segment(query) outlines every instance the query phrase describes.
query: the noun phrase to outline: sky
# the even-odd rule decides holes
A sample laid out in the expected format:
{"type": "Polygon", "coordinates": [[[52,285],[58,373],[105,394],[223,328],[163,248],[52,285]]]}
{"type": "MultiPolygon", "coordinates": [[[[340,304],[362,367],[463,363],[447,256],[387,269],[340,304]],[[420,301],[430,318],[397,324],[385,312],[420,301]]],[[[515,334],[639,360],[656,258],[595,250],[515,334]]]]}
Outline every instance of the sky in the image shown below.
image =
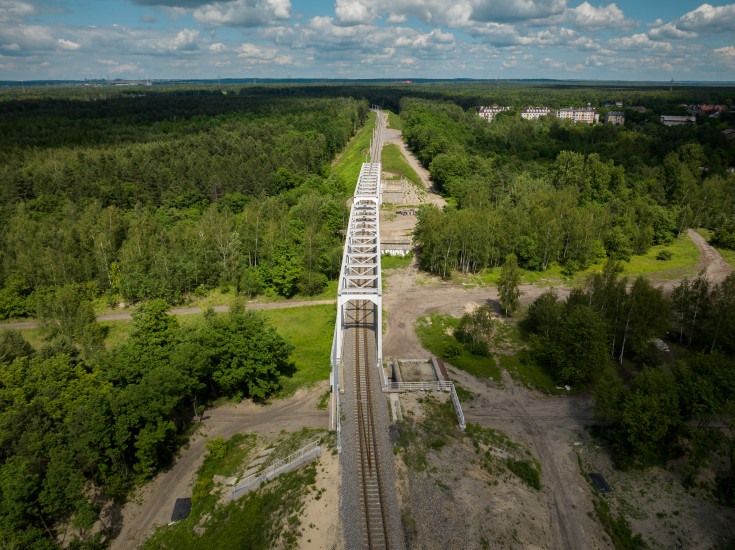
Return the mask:
{"type": "Polygon", "coordinates": [[[422,78],[635,80],[682,81],[735,81],[735,4],[702,3],[680,0],[621,0],[614,2],[556,0],[233,0],[0,0],[0,80],[90,79],[339,78],[422,78]]]}

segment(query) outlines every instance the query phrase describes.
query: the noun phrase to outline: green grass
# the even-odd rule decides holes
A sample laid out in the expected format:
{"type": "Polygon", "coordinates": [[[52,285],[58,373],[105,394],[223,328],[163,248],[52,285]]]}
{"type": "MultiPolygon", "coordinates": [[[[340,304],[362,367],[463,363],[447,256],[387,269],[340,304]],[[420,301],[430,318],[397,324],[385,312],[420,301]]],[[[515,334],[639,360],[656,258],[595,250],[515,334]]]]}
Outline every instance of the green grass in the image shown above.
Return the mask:
{"type": "Polygon", "coordinates": [[[381,155],[382,171],[402,176],[416,184],[420,184],[420,179],[414,170],[410,167],[398,146],[394,144],[387,144],[383,146],[381,155]]]}
{"type": "Polygon", "coordinates": [[[455,382],[454,384],[456,393],[458,398],[460,402],[465,402],[473,400],[478,394],[476,394],[462,387],[462,386],[455,382]]]}
{"type": "Polygon", "coordinates": [[[399,269],[407,267],[411,264],[413,257],[413,253],[410,253],[404,256],[395,256],[387,254],[383,254],[381,257],[381,267],[383,271],[393,269],[399,269]]]}
{"type": "Polygon", "coordinates": [[[595,497],[593,500],[593,506],[600,522],[609,536],[616,550],[639,550],[648,548],[648,546],[640,534],[633,535],[632,529],[625,517],[620,513],[614,518],[609,506],[602,497],[595,497]]]}
{"type": "MultiPolygon", "coordinates": [[[[653,246],[646,254],[632,257],[629,262],[622,262],[623,268],[622,275],[633,277],[644,275],[656,274],[660,278],[676,278],[686,275],[695,275],[697,271],[696,266],[699,260],[700,252],[696,245],[685,233],[670,244],[653,246]],[[671,251],[672,255],[671,259],[663,261],[655,258],[663,250],[671,251]]],[[[573,277],[567,277],[562,272],[562,266],[555,262],[551,262],[545,271],[536,271],[522,270],[522,284],[534,284],[540,286],[562,283],[571,286],[583,284],[587,277],[593,273],[602,270],[605,261],[590,266],[587,270],[576,272],[573,277]]],[[[453,275],[454,280],[468,285],[485,286],[498,286],[501,270],[500,266],[483,270],[476,274],[465,275],[458,272],[453,275]]],[[[735,261],[735,252],[733,252],[733,261],[735,261]]]]}
{"type": "Polygon", "coordinates": [[[295,347],[292,357],[297,371],[290,377],[281,377],[282,388],[278,397],[286,397],[292,395],[299,387],[308,387],[318,381],[328,379],[331,368],[330,358],[336,312],[336,305],[332,304],[282,309],[266,310],[261,311],[273,324],[281,335],[291,342],[295,347]]]}
{"type": "Polygon", "coordinates": [[[515,380],[528,388],[535,388],[545,393],[552,394],[562,393],[562,390],[557,390],[554,378],[542,367],[537,364],[529,353],[525,350],[512,355],[499,355],[498,357],[501,367],[505,369],[510,375],[515,380]]]}
{"type": "Polygon", "coordinates": [[[388,123],[387,128],[392,129],[402,130],[403,126],[402,120],[400,116],[388,110],[388,123]]]}
{"type": "Polygon", "coordinates": [[[455,348],[459,349],[459,354],[446,360],[452,365],[479,378],[485,378],[492,377],[495,381],[500,381],[500,370],[493,357],[483,357],[472,354],[453,337],[447,333],[449,329],[454,329],[457,325],[459,320],[448,315],[441,315],[432,312],[428,317],[421,317],[417,321],[415,330],[424,348],[439,357],[445,357],[449,348],[455,348]]]}
{"type": "Polygon", "coordinates": [[[732,250],[714,245],[711,241],[714,231],[704,228],[699,228],[695,230],[706,239],[708,243],[714,247],[722,256],[725,261],[731,268],[735,266],[735,250],[732,250]]]}
{"type": "Polygon", "coordinates": [[[362,165],[365,161],[365,155],[369,153],[370,141],[372,137],[372,132],[375,125],[376,116],[374,112],[370,112],[366,123],[349,143],[335,164],[332,169],[332,175],[343,181],[346,191],[350,196],[354,194],[355,189],[362,165]]]}
{"type": "Polygon", "coordinates": [[[541,489],[540,477],[540,473],[533,460],[517,460],[507,457],[506,462],[508,469],[521,479],[525,483],[532,488],[539,490],[541,489]]]}

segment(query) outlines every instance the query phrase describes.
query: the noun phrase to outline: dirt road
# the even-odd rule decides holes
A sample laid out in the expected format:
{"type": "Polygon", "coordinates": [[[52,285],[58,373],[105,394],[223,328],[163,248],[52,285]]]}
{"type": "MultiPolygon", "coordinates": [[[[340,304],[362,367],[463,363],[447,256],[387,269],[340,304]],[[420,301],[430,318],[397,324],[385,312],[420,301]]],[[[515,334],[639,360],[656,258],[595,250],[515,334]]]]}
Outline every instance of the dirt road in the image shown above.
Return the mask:
{"type": "Polygon", "coordinates": [[[124,550],[136,548],[149,536],[155,526],[164,525],[169,522],[176,498],[191,497],[196,473],[204,458],[206,440],[219,437],[228,438],[239,432],[256,432],[265,437],[274,439],[282,430],[297,431],[304,427],[323,429],[328,429],[329,414],[327,410],[317,410],[316,406],[319,398],[328,387],[328,381],[306,390],[300,390],[290,399],[274,401],[270,406],[259,406],[249,401],[220,407],[205,412],[202,426],[190,440],[188,447],[184,449],[169,470],[158,474],[153,481],[140,489],[122,509],[117,519],[122,528],[110,549],[115,550],[124,550]]]}
{"type": "Polygon", "coordinates": [[[478,395],[464,410],[466,421],[499,430],[509,435],[512,439],[524,442],[539,461],[542,467],[543,499],[547,505],[541,508],[547,515],[544,522],[547,535],[554,548],[567,549],[606,548],[600,536],[600,527],[597,521],[588,516],[587,512],[593,512],[586,480],[581,477],[573,442],[587,439],[583,427],[593,423],[593,406],[591,397],[587,394],[564,397],[547,397],[515,386],[512,380],[506,377],[504,389],[489,385],[461,371],[457,371],[451,376],[464,387],[469,388],[478,395]]]}
{"type": "MultiPolygon", "coordinates": [[[[252,303],[246,304],[246,309],[253,310],[264,310],[290,308],[315,305],[330,304],[336,303],[336,299],[328,299],[324,300],[300,301],[252,303]]],[[[107,314],[96,317],[97,322],[106,321],[128,320],[132,319],[132,313],[121,313],[107,314]]],[[[0,324],[0,329],[32,329],[39,325],[34,321],[0,324]]],[[[203,310],[199,307],[191,307],[187,308],[176,308],[169,311],[167,315],[180,315],[201,314],[203,310]]],[[[229,307],[225,305],[219,305],[212,308],[215,312],[225,312],[229,310],[229,307]]]]}
{"type": "Polygon", "coordinates": [[[724,260],[721,254],[713,247],[698,233],[692,229],[688,229],[687,233],[700,250],[700,260],[698,264],[699,269],[705,269],[707,278],[711,284],[719,283],[727,277],[732,272],[732,268],[724,260]]]}
{"type": "Polygon", "coordinates": [[[401,130],[383,128],[383,144],[391,143],[397,145],[401,151],[410,167],[417,173],[424,187],[429,194],[429,202],[436,205],[441,208],[447,204],[446,200],[437,193],[434,183],[430,179],[429,173],[407,147],[403,139],[401,130]]]}

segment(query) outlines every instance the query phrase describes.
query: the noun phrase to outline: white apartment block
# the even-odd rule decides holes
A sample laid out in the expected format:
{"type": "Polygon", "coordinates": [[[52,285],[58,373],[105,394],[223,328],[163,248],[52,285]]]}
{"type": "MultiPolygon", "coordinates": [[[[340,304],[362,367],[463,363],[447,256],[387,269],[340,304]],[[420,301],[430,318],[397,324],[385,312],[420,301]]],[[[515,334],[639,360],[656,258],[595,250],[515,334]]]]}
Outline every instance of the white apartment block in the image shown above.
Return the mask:
{"type": "Polygon", "coordinates": [[[501,112],[510,110],[510,106],[482,106],[479,108],[478,115],[483,118],[489,122],[492,122],[495,116],[496,115],[501,112]]]}
{"type": "Polygon", "coordinates": [[[588,106],[585,108],[568,108],[556,110],[555,114],[557,118],[564,119],[569,119],[578,122],[594,123],[599,122],[599,114],[595,109],[588,106]]]}
{"type": "Polygon", "coordinates": [[[538,119],[539,117],[548,115],[553,111],[548,107],[527,107],[522,110],[521,113],[522,118],[527,119],[538,119]]]}

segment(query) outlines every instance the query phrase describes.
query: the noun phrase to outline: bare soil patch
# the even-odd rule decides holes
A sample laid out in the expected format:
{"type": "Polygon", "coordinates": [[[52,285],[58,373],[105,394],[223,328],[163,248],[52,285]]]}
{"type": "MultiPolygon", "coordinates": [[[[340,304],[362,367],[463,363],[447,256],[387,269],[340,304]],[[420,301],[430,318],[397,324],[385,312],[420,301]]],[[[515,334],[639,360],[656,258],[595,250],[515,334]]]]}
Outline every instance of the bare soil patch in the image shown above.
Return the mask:
{"type": "Polygon", "coordinates": [[[341,476],[339,469],[339,457],[331,452],[330,448],[325,448],[323,453],[317,465],[316,484],[316,490],[311,492],[306,500],[302,519],[303,530],[299,547],[303,550],[344,550],[344,545],[341,526],[339,522],[339,495],[341,476]]]}

